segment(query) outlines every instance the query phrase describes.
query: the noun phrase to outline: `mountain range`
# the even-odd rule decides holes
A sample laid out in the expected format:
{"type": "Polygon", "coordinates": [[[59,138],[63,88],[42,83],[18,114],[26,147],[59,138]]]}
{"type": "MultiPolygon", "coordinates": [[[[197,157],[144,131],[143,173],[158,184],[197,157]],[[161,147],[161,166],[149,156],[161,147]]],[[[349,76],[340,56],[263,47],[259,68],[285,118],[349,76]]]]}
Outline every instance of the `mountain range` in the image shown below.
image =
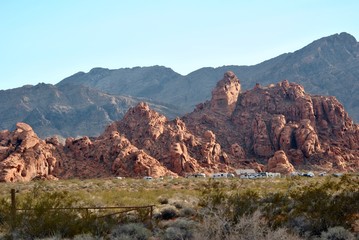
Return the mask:
{"type": "Polygon", "coordinates": [[[64,137],[85,135],[96,136],[102,132],[107,124],[122,118],[127,110],[142,101],[148,102],[152,108],[170,118],[183,115],[193,110],[197,104],[207,101],[211,98],[211,92],[224,72],[231,71],[240,79],[242,91],[248,90],[260,85],[266,85],[286,79],[301,84],[309,94],[335,96],[344,106],[349,115],[355,122],[359,122],[359,44],[354,37],[347,33],[341,33],[319,39],[301,49],[291,53],[286,53],[256,65],[250,66],[226,66],[215,68],[201,68],[185,76],[178,74],[171,69],[161,66],[127,68],[112,70],[104,68],[95,68],[87,73],[79,72],[63,80],[56,85],[42,84],[3,91],[0,91],[0,129],[14,129],[16,122],[24,122],[30,124],[41,138],[53,135],[59,135],[64,137]]]}
{"type": "Polygon", "coordinates": [[[56,137],[41,139],[27,123],[18,123],[13,131],[5,130],[0,132],[0,182],[14,182],[41,179],[93,178],[104,177],[138,177],[184,176],[195,173],[204,173],[233,172],[237,169],[250,168],[260,172],[275,172],[287,175],[296,170],[303,170],[337,172],[357,172],[359,168],[359,125],[353,123],[336,97],[312,95],[306,93],[301,85],[285,80],[265,86],[257,85],[251,90],[242,91],[241,82],[232,71],[227,71],[211,92],[211,99],[197,105],[194,111],[182,117],[171,120],[154,110],[146,103],[142,102],[129,109],[121,120],[112,122],[98,137],[67,138],[63,143],[56,137]]]}

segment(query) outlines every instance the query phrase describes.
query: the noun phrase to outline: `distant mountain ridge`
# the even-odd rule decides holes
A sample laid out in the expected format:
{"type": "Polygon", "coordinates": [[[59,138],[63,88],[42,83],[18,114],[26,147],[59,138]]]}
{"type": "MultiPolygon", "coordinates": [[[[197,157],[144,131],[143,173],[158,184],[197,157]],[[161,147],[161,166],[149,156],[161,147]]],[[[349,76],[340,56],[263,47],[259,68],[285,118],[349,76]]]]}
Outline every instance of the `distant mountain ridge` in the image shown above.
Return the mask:
{"type": "Polygon", "coordinates": [[[261,172],[275,172],[287,175],[296,170],[305,170],[333,172],[357,172],[359,168],[359,126],[353,122],[335,97],[315,96],[306,93],[301,85],[286,80],[266,86],[257,85],[254,89],[242,92],[240,82],[233,72],[227,71],[212,91],[211,100],[198,104],[195,110],[182,117],[170,120],[163,115],[151,109],[148,104],[142,102],[129,109],[121,120],[110,123],[99,137],[68,138],[63,142],[54,136],[43,140],[39,138],[30,125],[18,122],[14,131],[5,130],[0,132],[0,182],[30,181],[36,179],[94,178],[119,176],[124,177],[138,177],[184,176],[195,173],[233,172],[237,169],[249,168],[261,172]]]}
{"type": "Polygon", "coordinates": [[[113,70],[102,68],[94,68],[89,73],[79,72],[63,80],[56,85],[46,84],[41,84],[3,91],[0,91],[0,129],[13,129],[17,122],[25,122],[31,125],[40,137],[46,137],[57,134],[64,137],[73,136],[98,136],[109,123],[121,119],[128,108],[135,106],[140,101],[147,101],[152,108],[170,118],[183,115],[193,110],[196,105],[210,99],[212,91],[225,72],[232,71],[237,75],[241,82],[242,90],[252,89],[256,84],[266,85],[286,79],[303,85],[306,92],[311,94],[335,96],[344,106],[349,115],[355,122],[359,122],[359,44],[355,38],[347,33],[340,33],[319,39],[304,47],[292,53],[286,53],[253,66],[224,66],[216,68],[207,67],[199,69],[185,76],[179,74],[169,68],[161,66],[125,68],[113,70]]]}
{"type": "Polygon", "coordinates": [[[173,106],[169,107],[151,102],[150,100],[137,98],[128,96],[117,96],[108,94],[82,85],[72,86],[56,86],[49,84],[39,84],[35,86],[26,86],[19,88],[4,91],[0,91],[0,100],[2,103],[0,106],[0,129],[14,129],[16,122],[20,120],[29,124],[36,130],[39,136],[43,138],[55,135],[59,135],[63,137],[75,136],[83,136],[85,133],[91,136],[95,136],[109,124],[114,121],[122,118],[129,108],[134,106],[143,101],[148,101],[152,107],[158,111],[171,116],[176,116],[173,112],[173,106]]]}
{"type": "Polygon", "coordinates": [[[243,90],[252,88],[258,83],[265,85],[286,79],[302,84],[307,92],[312,94],[336,96],[341,101],[352,118],[358,123],[359,119],[359,44],[354,37],[347,33],[340,33],[319,39],[304,47],[292,53],[286,53],[253,66],[226,66],[215,68],[208,67],[199,69],[185,76],[180,75],[169,68],[159,66],[147,67],[140,67],[112,70],[101,68],[94,68],[88,73],[78,73],[62,81],[57,85],[81,84],[113,94],[143,97],[178,106],[183,110],[178,113],[191,112],[196,104],[210,99],[211,91],[215,86],[218,79],[227,71],[233,71],[241,81],[243,90]]]}

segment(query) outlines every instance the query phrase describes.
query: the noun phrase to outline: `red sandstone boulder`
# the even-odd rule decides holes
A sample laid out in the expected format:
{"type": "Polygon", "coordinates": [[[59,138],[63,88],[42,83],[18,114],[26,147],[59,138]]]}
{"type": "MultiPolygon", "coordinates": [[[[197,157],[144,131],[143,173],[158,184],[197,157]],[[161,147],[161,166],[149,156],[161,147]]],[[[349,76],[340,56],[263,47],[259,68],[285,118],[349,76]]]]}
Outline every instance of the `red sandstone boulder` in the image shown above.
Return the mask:
{"type": "Polygon", "coordinates": [[[0,181],[8,182],[27,181],[40,177],[41,178],[49,178],[54,179],[52,174],[56,164],[56,158],[53,158],[53,151],[56,149],[52,146],[47,144],[37,137],[30,126],[24,123],[17,123],[15,131],[12,132],[6,131],[1,132],[0,137],[0,181]]]}
{"type": "Polygon", "coordinates": [[[268,160],[267,169],[268,172],[277,172],[283,174],[288,174],[294,171],[295,170],[292,164],[289,162],[287,157],[284,151],[282,150],[278,150],[280,151],[276,151],[273,157],[268,160]]]}

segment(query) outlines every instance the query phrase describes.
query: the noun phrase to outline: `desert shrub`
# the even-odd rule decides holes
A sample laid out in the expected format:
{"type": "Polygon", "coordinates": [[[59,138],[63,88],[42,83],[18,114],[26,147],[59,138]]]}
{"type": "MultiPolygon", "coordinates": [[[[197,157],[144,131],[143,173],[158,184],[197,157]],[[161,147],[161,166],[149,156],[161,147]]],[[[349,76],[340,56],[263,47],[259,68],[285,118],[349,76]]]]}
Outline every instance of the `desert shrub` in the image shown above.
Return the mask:
{"type": "Polygon", "coordinates": [[[96,237],[91,234],[81,234],[74,236],[73,240],[99,240],[103,238],[96,237]]]}
{"type": "Polygon", "coordinates": [[[355,238],[354,234],[342,227],[331,227],[333,228],[330,228],[326,231],[321,233],[319,240],[354,240],[355,238]]]}
{"type": "Polygon", "coordinates": [[[218,215],[218,210],[221,209],[222,218],[226,219],[230,225],[236,224],[241,220],[243,216],[250,215],[259,210],[266,219],[266,223],[270,225],[273,229],[282,228],[289,228],[304,237],[318,236],[329,228],[337,226],[341,226],[347,229],[358,219],[359,209],[359,188],[358,190],[359,182],[358,177],[354,177],[350,178],[344,175],[339,181],[335,179],[328,178],[322,182],[288,183],[292,186],[286,192],[280,191],[272,193],[260,192],[251,189],[234,191],[226,189],[219,183],[213,182],[209,182],[206,189],[203,190],[200,203],[203,209],[209,209],[209,217],[215,217],[214,212],[218,215]]]}
{"type": "Polygon", "coordinates": [[[230,196],[228,202],[228,206],[231,208],[227,211],[230,212],[232,216],[231,217],[232,221],[237,222],[242,216],[246,215],[250,215],[252,214],[259,208],[260,200],[259,194],[255,191],[249,189],[243,192],[238,192],[231,195],[230,196]]]}
{"type": "Polygon", "coordinates": [[[359,183],[358,179],[350,179],[343,177],[339,182],[328,179],[324,182],[320,184],[313,183],[308,185],[297,188],[290,192],[289,196],[292,200],[290,212],[288,212],[288,222],[291,222],[298,217],[310,224],[305,225],[305,227],[310,229],[300,229],[301,233],[306,232],[310,232],[311,235],[319,235],[330,227],[341,226],[345,228],[350,228],[351,224],[356,220],[355,217],[359,212],[359,191],[357,187],[359,183]]]}
{"type": "Polygon", "coordinates": [[[103,234],[109,232],[112,227],[114,222],[109,219],[97,219],[97,215],[85,210],[73,209],[76,205],[79,199],[66,191],[50,192],[44,191],[41,185],[36,185],[32,191],[24,194],[17,199],[17,208],[19,209],[16,214],[16,228],[14,232],[19,235],[19,238],[24,239],[46,238],[47,237],[59,236],[67,238],[72,237],[78,234],[86,233],[103,234]]]}
{"type": "Polygon", "coordinates": [[[62,235],[57,234],[53,234],[55,235],[43,238],[35,238],[35,240],[59,240],[64,239],[60,236],[62,235]]]}
{"type": "Polygon", "coordinates": [[[112,230],[111,233],[111,239],[122,240],[128,239],[135,240],[146,240],[151,236],[151,232],[146,228],[145,228],[143,224],[134,223],[130,223],[128,224],[120,225],[112,230]]]}
{"type": "Polygon", "coordinates": [[[71,197],[67,192],[57,192],[49,193],[41,191],[39,188],[35,188],[31,193],[27,194],[23,200],[17,205],[22,209],[26,209],[17,212],[17,227],[23,237],[36,238],[51,236],[56,233],[60,233],[64,236],[72,236],[76,234],[78,230],[82,231],[83,227],[76,212],[72,210],[57,210],[60,208],[65,208],[72,207],[76,201],[76,199],[71,197]],[[53,207],[55,209],[48,210],[53,207]]]}
{"type": "Polygon", "coordinates": [[[222,183],[217,181],[209,181],[208,185],[202,192],[200,203],[199,205],[212,210],[221,209],[222,213],[231,221],[236,222],[238,218],[246,214],[251,214],[255,212],[259,207],[260,202],[260,198],[259,194],[255,191],[250,189],[243,191],[238,191],[232,192],[228,191],[226,192],[224,188],[222,183]]]}
{"type": "Polygon", "coordinates": [[[3,198],[4,199],[0,199],[0,226],[1,226],[5,224],[9,223],[10,219],[9,220],[10,214],[10,202],[3,198]]]}
{"type": "Polygon", "coordinates": [[[168,204],[169,202],[168,198],[161,196],[159,197],[158,197],[157,201],[161,204],[168,204]]]}
{"type": "Polygon", "coordinates": [[[259,211],[255,211],[254,213],[248,215],[244,215],[238,218],[236,224],[222,214],[220,209],[217,209],[218,213],[207,214],[202,221],[198,226],[197,230],[194,235],[194,239],[198,240],[202,239],[215,240],[220,240],[224,239],[229,240],[256,240],[263,239],[294,240],[299,240],[299,237],[290,233],[287,228],[279,228],[275,230],[270,228],[267,221],[259,211]]]}
{"type": "Polygon", "coordinates": [[[183,202],[177,201],[172,204],[178,209],[182,209],[184,205],[183,202]]]}
{"type": "MultiPolygon", "coordinates": [[[[279,227],[285,224],[288,220],[288,215],[292,208],[292,200],[289,198],[287,193],[277,192],[275,193],[270,193],[263,197],[261,201],[261,209],[264,214],[269,222],[270,222],[271,226],[275,228],[279,227]]],[[[303,222],[304,224],[304,221],[300,221],[303,222]]]]}
{"type": "Polygon", "coordinates": [[[168,207],[164,208],[160,211],[161,215],[160,213],[160,218],[163,220],[167,220],[172,219],[178,217],[178,213],[177,209],[176,209],[173,207],[168,207]]]}
{"type": "Polygon", "coordinates": [[[196,215],[197,214],[196,210],[191,207],[182,207],[184,208],[180,209],[179,214],[179,216],[184,217],[191,217],[196,215]]]}
{"type": "Polygon", "coordinates": [[[229,195],[224,189],[224,185],[223,183],[219,181],[215,181],[211,179],[205,184],[204,185],[201,194],[199,204],[200,206],[205,207],[216,208],[226,204],[226,202],[228,199],[229,195]]]}
{"type": "Polygon", "coordinates": [[[182,219],[178,219],[168,224],[163,236],[161,239],[168,240],[188,240],[193,239],[195,230],[197,225],[197,223],[191,220],[182,219]]]}

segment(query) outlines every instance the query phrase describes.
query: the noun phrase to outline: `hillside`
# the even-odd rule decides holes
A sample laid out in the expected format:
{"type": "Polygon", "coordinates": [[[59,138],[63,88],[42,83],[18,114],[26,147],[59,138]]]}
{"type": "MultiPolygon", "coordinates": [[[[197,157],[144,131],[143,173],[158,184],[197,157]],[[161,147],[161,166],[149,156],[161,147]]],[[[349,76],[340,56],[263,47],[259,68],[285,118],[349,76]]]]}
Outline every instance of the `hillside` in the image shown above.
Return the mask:
{"type": "MultiPolygon", "coordinates": [[[[40,137],[44,138],[54,135],[59,135],[63,137],[88,135],[93,136],[99,135],[107,125],[116,120],[121,119],[128,109],[144,99],[142,99],[126,96],[120,96],[112,95],[80,85],[74,86],[56,86],[49,84],[39,84],[35,86],[26,86],[19,88],[4,91],[0,91],[0,100],[2,104],[0,106],[0,129],[14,129],[16,123],[20,121],[31,125],[40,137]]],[[[174,116],[173,110],[165,106],[146,100],[156,110],[170,116],[174,116]]]]}
{"type": "Polygon", "coordinates": [[[304,86],[307,92],[313,94],[335,96],[342,102],[351,117],[357,122],[359,121],[359,44],[354,37],[346,33],[341,33],[322,38],[293,53],[286,53],[256,65],[250,66],[226,66],[215,68],[203,68],[195,71],[185,76],[179,75],[169,68],[157,66],[151,67],[112,70],[96,68],[87,73],[80,72],[60,82],[59,85],[76,84],[83,84],[112,94],[127,95],[147,98],[181,107],[183,112],[191,112],[197,104],[210,99],[211,91],[215,86],[218,79],[227,71],[233,71],[242,81],[242,86],[244,90],[253,88],[256,83],[267,85],[275,81],[287,80],[296,82],[304,86]]]}
{"type": "Polygon", "coordinates": [[[27,181],[37,178],[55,179],[60,178],[87,178],[117,176],[133,177],[154,176],[184,176],[189,173],[233,172],[237,168],[253,168],[259,171],[279,172],[286,175],[297,169],[307,169],[321,171],[331,171],[350,172],[359,170],[359,126],[352,121],[336,98],[307,94],[302,86],[286,80],[263,87],[258,84],[253,90],[242,91],[240,82],[233,72],[226,72],[213,90],[211,100],[197,105],[196,109],[183,117],[171,120],[150,108],[146,103],[141,103],[129,109],[121,120],[111,123],[101,135],[97,137],[67,138],[64,144],[56,138],[40,139],[29,125],[19,122],[14,131],[0,131],[0,182],[27,181]]]}
{"type": "Polygon", "coordinates": [[[98,136],[103,132],[106,125],[122,118],[127,110],[142,101],[148,102],[152,108],[171,119],[182,116],[186,113],[192,112],[196,105],[210,99],[212,90],[216,85],[217,81],[222,78],[223,72],[232,71],[241,79],[241,90],[253,89],[257,83],[263,86],[286,79],[290,82],[295,82],[302,85],[309,94],[328,96],[335,96],[343,105],[348,114],[355,122],[359,122],[359,45],[354,37],[346,33],[341,33],[319,39],[299,50],[292,53],[287,53],[253,66],[226,66],[215,68],[205,68],[199,69],[185,76],[180,75],[169,68],[161,66],[128,68],[113,70],[102,68],[94,68],[89,73],[79,72],[63,80],[54,86],[49,84],[41,84],[3,91],[0,91],[0,129],[14,129],[16,122],[24,122],[30,124],[41,138],[53,135],[60,135],[64,137],[75,136],[98,136]]]}

